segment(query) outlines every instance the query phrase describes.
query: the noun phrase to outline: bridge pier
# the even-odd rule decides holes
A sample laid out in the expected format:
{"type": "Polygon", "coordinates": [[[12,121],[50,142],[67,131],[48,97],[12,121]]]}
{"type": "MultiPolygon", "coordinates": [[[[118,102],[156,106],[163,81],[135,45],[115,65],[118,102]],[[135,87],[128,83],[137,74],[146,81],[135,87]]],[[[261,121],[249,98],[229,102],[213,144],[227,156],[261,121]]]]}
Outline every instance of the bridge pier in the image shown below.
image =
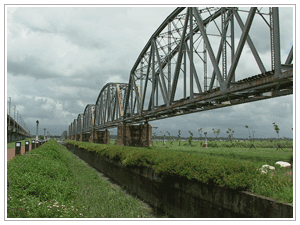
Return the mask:
{"type": "Polygon", "coordinates": [[[116,143],[121,146],[126,146],[143,147],[147,147],[152,146],[152,127],[150,124],[146,123],[142,125],[130,125],[125,123],[118,126],[118,133],[116,143]]]}
{"type": "Polygon", "coordinates": [[[78,141],[80,141],[81,135],[82,134],[76,134],[75,136],[75,140],[78,141]]]}
{"type": "Polygon", "coordinates": [[[95,129],[94,134],[94,143],[105,144],[109,144],[110,142],[110,133],[107,129],[104,131],[96,131],[95,129]]]}
{"type": "Polygon", "coordinates": [[[89,142],[89,141],[91,134],[92,133],[83,133],[81,134],[81,138],[82,140],[80,141],[85,142],[89,142]]]}

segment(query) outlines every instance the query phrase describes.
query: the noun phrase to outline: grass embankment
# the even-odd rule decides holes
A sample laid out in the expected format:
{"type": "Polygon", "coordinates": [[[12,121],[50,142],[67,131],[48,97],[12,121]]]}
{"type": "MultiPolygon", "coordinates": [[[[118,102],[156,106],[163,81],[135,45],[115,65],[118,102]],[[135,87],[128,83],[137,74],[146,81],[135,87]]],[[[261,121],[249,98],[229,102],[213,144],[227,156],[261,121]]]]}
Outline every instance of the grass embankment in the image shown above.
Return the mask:
{"type": "MultiPolygon", "coordinates": [[[[285,159],[278,156],[273,157],[276,153],[281,154],[273,148],[268,152],[263,153],[258,148],[256,153],[251,150],[237,148],[226,153],[225,149],[215,149],[218,153],[199,148],[194,150],[188,149],[188,151],[177,149],[174,145],[168,149],[156,147],[142,148],[129,147],[112,145],[103,145],[91,143],[74,141],[67,140],[69,143],[78,145],[78,147],[84,148],[90,151],[95,151],[99,154],[121,162],[123,165],[135,167],[144,166],[152,168],[157,173],[162,176],[177,176],[186,177],[192,180],[197,180],[204,183],[239,190],[247,191],[275,199],[282,202],[293,203],[293,181],[290,176],[285,175],[288,170],[276,165],[276,172],[270,172],[266,174],[262,174],[259,169],[264,164],[270,162],[270,165],[280,159],[282,161],[285,159]],[[264,158],[268,153],[271,159],[266,161],[264,158]],[[252,151],[252,157],[246,156],[252,151]],[[243,155],[249,159],[241,159],[243,155]]],[[[285,157],[288,158],[292,155],[292,150],[289,151],[285,157]]]]}
{"type": "Polygon", "coordinates": [[[149,208],[141,201],[128,195],[121,189],[104,179],[101,174],[92,169],[61,145],[54,140],[50,141],[24,155],[16,157],[7,163],[7,179],[8,183],[7,194],[7,217],[10,218],[131,218],[138,218],[153,217],[149,208]]]}
{"type": "MultiPolygon", "coordinates": [[[[7,145],[7,149],[15,148],[15,141],[13,142],[8,142],[7,145]]],[[[23,140],[19,140],[20,143],[21,141],[21,146],[25,146],[25,141],[30,141],[31,144],[31,140],[34,140],[31,138],[27,138],[23,140]]]]}

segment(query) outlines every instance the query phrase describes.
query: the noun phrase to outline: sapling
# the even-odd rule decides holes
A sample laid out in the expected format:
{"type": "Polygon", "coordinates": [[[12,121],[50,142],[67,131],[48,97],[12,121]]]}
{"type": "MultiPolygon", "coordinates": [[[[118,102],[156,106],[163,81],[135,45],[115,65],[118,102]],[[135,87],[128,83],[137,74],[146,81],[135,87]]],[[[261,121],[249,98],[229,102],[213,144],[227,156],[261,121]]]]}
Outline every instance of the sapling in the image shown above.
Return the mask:
{"type": "MultiPolygon", "coordinates": [[[[216,136],[215,141],[217,140],[217,136],[219,135],[220,131],[220,129],[216,130],[213,128],[212,129],[215,136],[216,136]]],[[[218,147],[216,143],[215,142],[214,147],[218,147]]]]}
{"type": "MultiPolygon", "coordinates": [[[[154,140],[155,138],[157,143],[156,134],[154,131],[153,134],[154,140]]],[[[153,141],[153,143],[154,143],[154,142],[153,141]]]]}
{"type": "Polygon", "coordinates": [[[193,133],[191,131],[187,131],[190,133],[190,136],[188,140],[189,145],[191,145],[191,144],[193,137],[193,133]]]}
{"type": "Polygon", "coordinates": [[[166,131],[167,135],[168,133],[170,145],[172,145],[172,143],[170,133],[169,131],[166,131]]]}
{"type": "Polygon", "coordinates": [[[225,132],[228,133],[228,137],[229,141],[233,142],[232,141],[232,139],[234,131],[235,130],[233,130],[229,128],[227,128],[229,129],[225,132]]]}
{"type": "Polygon", "coordinates": [[[178,144],[180,147],[181,143],[181,130],[178,130],[178,131],[179,144],[178,144]]]}
{"type": "Polygon", "coordinates": [[[165,136],[161,130],[160,132],[163,136],[163,145],[165,145],[165,136]]]}
{"type": "Polygon", "coordinates": [[[280,130],[278,126],[278,125],[275,124],[275,122],[273,122],[274,129],[278,136],[277,150],[276,148],[277,151],[280,147],[282,150],[283,150],[279,143],[279,130],[280,130]]]}
{"type": "Polygon", "coordinates": [[[251,139],[250,131],[247,125],[245,125],[245,128],[247,128],[249,133],[249,139],[251,139]]]}
{"type": "Polygon", "coordinates": [[[199,128],[198,131],[200,138],[200,142],[199,140],[200,146],[201,146],[202,141],[201,143],[202,137],[202,128],[199,128]]]}
{"type": "MultiPolygon", "coordinates": [[[[254,133],[255,133],[253,130],[253,138],[252,143],[249,149],[254,148],[252,147],[256,148],[254,144],[254,133]]],[[[247,125],[244,127],[247,128],[249,133],[249,139],[251,140],[250,130],[249,129],[247,125]]]]}

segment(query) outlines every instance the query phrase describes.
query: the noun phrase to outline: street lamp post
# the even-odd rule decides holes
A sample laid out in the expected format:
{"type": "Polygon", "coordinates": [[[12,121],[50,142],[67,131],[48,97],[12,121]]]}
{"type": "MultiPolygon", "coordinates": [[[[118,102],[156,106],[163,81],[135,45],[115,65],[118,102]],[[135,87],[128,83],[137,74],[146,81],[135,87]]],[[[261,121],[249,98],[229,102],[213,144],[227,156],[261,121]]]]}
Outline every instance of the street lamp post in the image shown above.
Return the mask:
{"type": "Polygon", "coordinates": [[[39,121],[37,119],[36,124],[37,124],[36,133],[36,141],[38,141],[38,129],[39,121]]]}

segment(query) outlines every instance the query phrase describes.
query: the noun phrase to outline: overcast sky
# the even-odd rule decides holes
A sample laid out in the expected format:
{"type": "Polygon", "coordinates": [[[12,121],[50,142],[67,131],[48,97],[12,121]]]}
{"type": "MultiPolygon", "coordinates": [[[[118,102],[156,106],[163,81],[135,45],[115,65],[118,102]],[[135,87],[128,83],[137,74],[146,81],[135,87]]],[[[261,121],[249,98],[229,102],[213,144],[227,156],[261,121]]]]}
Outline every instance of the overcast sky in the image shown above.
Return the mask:
{"type": "MultiPolygon", "coordinates": [[[[94,104],[102,87],[109,82],[122,82],[127,83],[129,79],[129,73],[139,54],[151,36],[164,20],[176,7],[60,7],[30,7],[7,7],[7,97],[11,97],[12,105],[16,106],[31,134],[35,134],[36,125],[35,121],[39,120],[39,134],[43,134],[44,127],[52,134],[60,135],[83,110],[87,104],[94,104]]],[[[151,122],[151,126],[158,127],[155,133],[170,131],[172,135],[177,135],[179,128],[183,136],[188,136],[190,131],[198,136],[197,129],[202,128],[212,137],[212,128],[221,130],[219,137],[227,136],[226,131],[229,127],[234,130],[234,137],[249,137],[245,124],[249,126],[250,132],[255,131],[255,137],[277,137],[272,125],[274,121],[280,127],[280,136],[293,138],[293,95],[287,96],[198,113],[151,122]]],[[[285,19],[281,26],[282,45],[288,50],[293,42],[293,8],[280,8],[280,17],[285,19]]],[[[287,50],[281,54],[283,62],[287,54],[287,50]]],[[[258,32],[254,38],[258,39],[260,34],[258,32]]],[[[112,132],[116,135],[116,128],[112,132]]]]}

